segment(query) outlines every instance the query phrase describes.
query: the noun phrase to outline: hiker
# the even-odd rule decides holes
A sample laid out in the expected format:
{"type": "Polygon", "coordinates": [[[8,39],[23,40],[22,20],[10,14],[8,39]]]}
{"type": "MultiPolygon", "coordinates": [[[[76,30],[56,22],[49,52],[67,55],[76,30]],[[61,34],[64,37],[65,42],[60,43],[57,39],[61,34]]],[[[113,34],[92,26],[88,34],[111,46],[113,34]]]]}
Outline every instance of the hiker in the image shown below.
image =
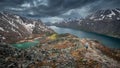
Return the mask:
{"type": "Polygon", "coordinates": [[[87,41],[85,44],[86,51],[88,49],[89,43],[87,41]]]}

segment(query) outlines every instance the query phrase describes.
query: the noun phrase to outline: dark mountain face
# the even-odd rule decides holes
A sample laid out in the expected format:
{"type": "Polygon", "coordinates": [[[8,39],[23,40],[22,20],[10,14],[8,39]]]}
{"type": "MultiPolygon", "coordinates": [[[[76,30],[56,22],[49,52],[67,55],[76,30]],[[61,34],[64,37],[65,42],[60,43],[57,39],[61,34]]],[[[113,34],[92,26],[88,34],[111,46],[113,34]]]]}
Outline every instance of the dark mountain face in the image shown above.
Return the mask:
{"type": "Polygon", "coordinates": [[[64,27],[68,27],[76,29],[81,29],[87,31],[99,33],[108,35],[116,37],[119,37],[120,39],[120,27],[119,29],[120,25],[120,9],[114,9],[110,10],[100,10],[88,16],[84,19],[79,19],[67,22],[56,23],[53,25],[64,27]]]}
{"type": "Polygon", "coordinates": [[[53,31],[49,28],[44,25],[40,20],[35,20],[29,19],[22,17],[21,17],[17,15],[3,12],[1,12],[0,15],[0,40],[6,42],[15,42],[26,38],[31,37],[35,34],[45,34],[46,32],[51,33],[53,33],[53,31]]]}

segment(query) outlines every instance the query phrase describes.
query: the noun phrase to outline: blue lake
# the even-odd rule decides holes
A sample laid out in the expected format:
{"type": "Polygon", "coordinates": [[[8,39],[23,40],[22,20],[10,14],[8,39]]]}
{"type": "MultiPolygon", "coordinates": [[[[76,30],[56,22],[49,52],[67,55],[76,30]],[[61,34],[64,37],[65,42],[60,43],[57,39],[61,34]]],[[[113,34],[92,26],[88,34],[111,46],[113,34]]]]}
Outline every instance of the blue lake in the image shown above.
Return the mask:
{"type": "Polygon", "coordinates": [[[99,41],[106,46],[112,48],[120,48],[120,39],[118,38],[116,38],[108,36],[95,33],[82,31],[73,29],[65,28],[53,26],[48,26],[51,28],[56,32],[60,34],[64,33],[68,33],[78,36],[80,38],[87,38],[94,39],[99,41]]]}

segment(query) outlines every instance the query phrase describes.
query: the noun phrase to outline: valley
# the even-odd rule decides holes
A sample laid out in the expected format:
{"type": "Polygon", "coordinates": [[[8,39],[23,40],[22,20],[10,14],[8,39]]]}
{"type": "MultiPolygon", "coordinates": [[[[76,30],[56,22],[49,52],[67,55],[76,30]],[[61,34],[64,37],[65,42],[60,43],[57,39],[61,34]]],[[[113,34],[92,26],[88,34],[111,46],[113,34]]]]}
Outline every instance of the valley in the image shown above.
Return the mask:
{"type": "Polygon", "coordinates": [[[0,68],[120,68],[120,0],[0,0],[0,68]]]}
{"type": "Polygon", "coordinates": [[[57,27],[55,26],[47,26],[40,21],[41,20],[36,20],[24,18],[20,16],[18,16],[14,14],[1,12],[0,15],[0,68],[112,68],[119,68],[120,66],[120,48],[119,44],[120,39],[107,36],[90,32],[83,31],[57,27]],[[86,46],[87,44],[87,48],[86,46]]]}
{"type": "Polygon", "coordinates": [[[91,13],[93,14],[86,16],[88,17],[75,19],[72,20],[70,19],[66,21],[58,22],[52,24],[50,25],[54,25],[60,27],[70,28],[74,29],[87,31],[89,32],[93,32],[106,35],[118,38],[120,38],[120,27],[119,29],[120,23],[120,9],[118,8],[114,9],[110,9],[102,10],[98,10],[94,13],[91,13]]]}

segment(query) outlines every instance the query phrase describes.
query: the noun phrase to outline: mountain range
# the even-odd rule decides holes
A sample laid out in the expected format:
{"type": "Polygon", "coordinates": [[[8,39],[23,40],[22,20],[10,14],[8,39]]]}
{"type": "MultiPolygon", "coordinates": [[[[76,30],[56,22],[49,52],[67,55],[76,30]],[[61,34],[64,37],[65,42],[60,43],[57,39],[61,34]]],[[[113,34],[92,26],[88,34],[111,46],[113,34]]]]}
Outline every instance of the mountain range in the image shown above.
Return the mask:
{"type": "Polygon", "coordinates": [[[6,12],[0,12],[0,38],[1,42],[6,42],[11,43],[19,41],[24,39],[33,38],[46,33],[53,33],[54,31],[49,28],[42,23],[41,20],[36,20],[28,19],[24,17],[22,17],[18,15],[6,12]]]}
{"type": "Polygon", "coordinates": [[[54,24],[51,25],[53,25],[61,27],[66,27],[75,29],[87,31],[92,32],[103,34],[115,37],[119,37],[120,39],[120,27],[119,29],[120,25],[120,9],[118,8],[114,9],[112,9],[100,10],[96,11],[96,12],[89,15],[83,19],[78,19],[66,21],[58,22],[54,24]]]}

